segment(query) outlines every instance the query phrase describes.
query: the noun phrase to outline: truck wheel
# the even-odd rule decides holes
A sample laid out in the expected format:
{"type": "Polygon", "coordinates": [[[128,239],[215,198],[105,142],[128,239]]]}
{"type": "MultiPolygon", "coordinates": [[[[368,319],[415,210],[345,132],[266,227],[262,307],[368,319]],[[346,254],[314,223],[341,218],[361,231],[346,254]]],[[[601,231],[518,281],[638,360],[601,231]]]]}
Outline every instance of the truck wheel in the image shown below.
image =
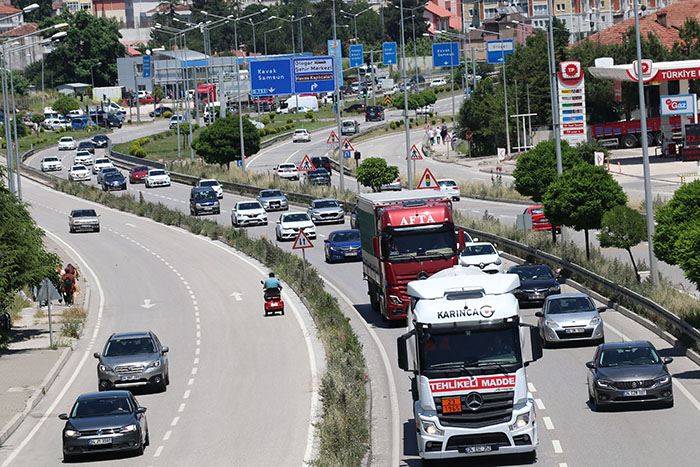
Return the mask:
{"type": "Polygon", "coordinates": [[[636,147],[638,143],[636,136],[629,134],[624,136],[623,136],[620,143],[621,147],[625,149],[630,149],[636,147]]]}
{"type": "Polygon", "coordinates": [[[370,283],[368,292],[370,299],[370,303],[372,308],[375,312],[379,312],[380,310],[380,305],[377,292],[376,293],[376,288],[377,287],[370,283]]]}

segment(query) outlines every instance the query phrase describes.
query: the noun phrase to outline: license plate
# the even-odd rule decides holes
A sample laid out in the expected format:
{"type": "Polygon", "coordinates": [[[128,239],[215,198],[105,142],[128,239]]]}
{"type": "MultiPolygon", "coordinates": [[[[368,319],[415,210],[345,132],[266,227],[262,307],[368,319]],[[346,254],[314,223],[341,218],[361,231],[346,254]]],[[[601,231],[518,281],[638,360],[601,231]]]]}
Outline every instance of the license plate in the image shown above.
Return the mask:
{"type": "Polygon", "coordinates": [[[348,251],[350,252],[345,252],[345,255],[348,256],[357,256],[358,254],[358,252],[356,251],[348,251]]]}
{"type": "Polygon", "coordinates": [[[89,445],[94,446],[99,445],[103,445],[112,444],[112,438],[95,438],[97,439],[93,439],[89,440],[89,445]]]}
{"type": "Polygon", "coordinates": [[[463,452],[467,454],[481,453],[485,453],[490,452],[493,450],[491,445],[478,445],[474,446],[468,446],[463,448],[463,452]]]}
{"type": "Polygon", "coordinates": [[[134,380],[138,378],[137,377],[136,375],[129,375],[131,376],[126,376],[122,377],[123,380],[128,381],[134,380]]]}
{"type": "Polygon", "coordinates": [[[462,412],[462,407],[460,398],[442,398],[442,409],[443,413],[458,413],[462,412]]]}
{"type": "Polygon", "coordinates": [[[543,295],[540,293],[533,293],[532,295],[532,299],[533,298],[537,299],[542,298],[543,295]]]}
{"type": "Polygon", "coordinates": [[[585,329],[583,328],[569,328],[571,329],[566,329],[566,333],[570,334],[577,333],[581,333],[585,332],[585,329]]]}
{"type": "Polygon", "coordinates": [[[644,389],[635,389],[637,390],[632,390],[624,391],[623,396],[627,397],[638,396],[645,396],[648,392],[644,389]]]}

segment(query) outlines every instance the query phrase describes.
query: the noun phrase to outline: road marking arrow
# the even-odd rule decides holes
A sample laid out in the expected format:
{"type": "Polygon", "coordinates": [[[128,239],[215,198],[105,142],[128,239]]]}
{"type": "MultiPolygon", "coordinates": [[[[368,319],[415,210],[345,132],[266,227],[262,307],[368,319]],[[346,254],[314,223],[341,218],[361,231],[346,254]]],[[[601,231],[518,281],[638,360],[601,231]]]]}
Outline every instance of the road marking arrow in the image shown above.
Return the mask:
{"type": "Polygon", "coordinates": [[[144,303],[141,305],[140,305],[142,308],[149,309],[155,306],[155,304],[152,304],[150,299],[144,299],[144,303]]]}
{"type": "Polygon", "coordinates": [[[242,301],[242,294],[238,292],[234,292],[230,294],[230,296],[235,298],[236,301],[242,301]]]}

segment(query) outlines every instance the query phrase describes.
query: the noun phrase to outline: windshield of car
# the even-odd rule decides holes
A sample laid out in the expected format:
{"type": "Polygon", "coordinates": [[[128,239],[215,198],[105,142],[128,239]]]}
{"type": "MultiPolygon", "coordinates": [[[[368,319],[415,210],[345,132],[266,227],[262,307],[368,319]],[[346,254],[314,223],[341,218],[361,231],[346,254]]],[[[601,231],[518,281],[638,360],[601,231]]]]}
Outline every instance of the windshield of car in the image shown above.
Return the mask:
{"type": "Polygon", "coordinates": [[[283,222],[297,222],[308,221],[309,219],[308,215],[305,213],[294,213],[292,214],[288,214],[283,217],[283,222]]]}
{"type": "Polygon", "coordinates": [[[514,268],[513,272],[517,274],[521,281],[532,280],[541,280],[554,279],[549,268],[545,266],[535,266],[533,267],[522,267],[514,268]]]}
{"type": "Polygon", "coordinates": [[[279,197],[283,196],[281,191],[279,190],[268,190],[264,191],[260,191],[260,197],[279,197]]]}
{"type": "Polygon", "coordinates": [[[489,255],[496,254],[495,250],[491,244],[485,244],[481,245],[474,245],[466,246],[462,252],[462,256],[472,256],[489,255]]]}
{"type": "Polygon", "coordinates": [[[76,218],[77,217],[96,217],[97,215],[94,209],[85,209],[83,210],[76,210],[72,212],[72,217],[76,218]]]}
{"type": "Polygon", "coordinates": [[[64,137],[60,139],[60,142],[72,142],[73,140],[73,138],[71,137],[64,137]]]}
{"type": "Polygon", "coordinates": [[[133,412],[132,404],[128,397],[115,397],[96,398],[77,401],[72,409],[70,418],[83,418],[108,416],[128,414],[133,412]]]}
{"type": "Polygon", "coordinates": [[[131,355],[155,353],[155,346],[153,340],[149,337],[144,337],[140,338],[135,338],[113,339],[108,342],[104,352],[104,357],[126,356],[131,355]]]}
{"type": "Polygon", "coordinates": [[[452,257],[456,252],[456,241],[453,224],[445,224],[441,226],[422,227],[407,229],[393,229],[382,234],[381,241],[381,249],[384,259],[395,261],[422,259],[431,256],[445,256],[452,257]]]}
{"type": "Polygon", "coordinates": [[[316,170],[309,172],[310,175],[319,176],[327,176],[329,175],[327,170],[324,168],[317,168],[316,170]]]}
{"type": "Polygon", "coordinates": [[[75,165],[70,169],[73,171],[81,171],[86,170],[86,167],[83,165],[75,165]]]}
{"type": "Polygon", "coordinates": [[[121,179],[122,177],[121,173],[117,171],[109,171],[104,174],[104,179],[108,181],[121,179]]]}
{"type": "Polygon", "coordinates": [[[134,167],[132,170],[132,172],[136,173],[139,172],[148,172],[148,167],[142,166],[140,167],[134,167]]]}
{"type": "Polygon", "coordinates": [[[313,203],[313,207],[317,209],[322,208],[339,207],[338,201],[334,200],[323,200],[321,201],[314,201],[313,203]]]}
{"type": "Polygon", "coordinates": [[[295,134],[305,134],[308,132],[305,130],[297,130],[296,129],[295,134]]]}
{"type": "Polygon", "coordinates": [[[262,209],[262,207],[259,203],[255,202],[245,202],[247,203],[242,203],[238,205],[238,210],[249,210],[262,209]]]}
{"type": "Polygon", "coordinates": [[[279,169],[282,170],[295,170],[296,168],[297,167],[293,164],[280,164],[279,169]]]}
{"type": "Polygon", "coordinates": [[[49,162],[54,162],[60,160],[56,157],[52,157],[54,156],[50,157],[46,157],[45,156],[44,161],[49,162]]]}
{"type": "Polygon", "coordinates": [[[521,364],[521,355],[517,325],[492,329],[466,329],[444,333],[423,333],[419,334],[420,344],[420,362],[422,371],[441,370],[458,367],[471,368],[477,368],[490,365],[508,365],[521,364]]]}
{"type": "Polygon", "coordinates": [[[631,365],[645,365],[660,364],[660,359],[655,349],[647,346],[635,346],[633,347],[625,347],[608,349],[602,350],[599,360],[599,367],[611,367],[631,365]]]}
{"type": "Polygon", "coordinates": [[[595,306],[589,297],[560,297],[559,298],[551,299],[547,309],[547,314],[564,314],[573,313],[590,312],[595,310],[595,306]]]}
{"type": "Polygon", "coordinates": [[[151,170],[149,173],[150,176],[160,176],[165,175],[165,171],[163,170],[151,170]]]}
{"type": "Polygon", "coordinates": [[[96,135],[92,138],[95,140],[106,140],[109,138],[105,135],[96,135]]]}
{"type": "Polygon", "coordinates": [[[214,180],[203,180],[199,182],[199,185],[205,187],[213,186],[217,186],[219,185],[218,181],[214,180]]]}
{"type": "Polygon", "coordinates": [[[442,187],[452,187],[457,186],[456,182],[452,180],[446,180],[442,181],[439,181],[439,185],[442,187]]]}
{"type": "Polygon", "coordinates": [[[359,231],[355,230],[347,231],[336,232],[330,235],[330,242],[352,242],[352,241],[356,242],[360,240],[360,235],[359,231]]]}
{"type": "Polygon", "coordinates": [[[106,164],[110,163],[110,160],[106,158],[101,158],[103,159],[97,159],[95,162],[96,165],[102,164],[106,164]]]}
{"type": "Polygon", "coordinates": [[[103,176],[106,176],[107,174],[119,172],[117,168],[112,166],[108,166],[101,169],[101,172],[103,176]]]}
{"type": "Polygon", "coordinates": [[[542,208],[532,208],[530,211],[532,215],[544,215],[544,209],[542,208]]]}
{"type": "Polygon", "coordinates": [[[206,199],[210,199],[216,197],[216,193],[213,190],[210,189],[206,190],[200,190],[194,191],[194,198],[197,200],[206,199]]]}
{"type": "Polygon", "coordinates": [[[76,157],[91,157],[91,153],[88,151],[83,150],[79,150],[76,154],[76,157]]]}
{"type": "Polygon", "coordinates": [[[82,141],[84,142],[80,142],[78,146],[81,147],[93,147],[93,143],[89,141],[82,141]]]}

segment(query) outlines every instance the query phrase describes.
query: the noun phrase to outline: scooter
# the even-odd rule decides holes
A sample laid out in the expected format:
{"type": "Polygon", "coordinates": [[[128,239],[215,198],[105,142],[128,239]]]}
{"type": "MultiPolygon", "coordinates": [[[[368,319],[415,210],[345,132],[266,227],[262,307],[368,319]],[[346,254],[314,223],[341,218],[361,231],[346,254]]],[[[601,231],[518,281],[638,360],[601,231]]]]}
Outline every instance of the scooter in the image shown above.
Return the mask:
{"type": "Polygon", "coordinates": [[[281,297],[281,288],[275,288],[273,289],[268,289],[264,291],[264,295],[265,303],[264,308],[265,316],[274,315],[278,313],[278,312],[282,315],[284,315],[284,302],[281,297]]]}

